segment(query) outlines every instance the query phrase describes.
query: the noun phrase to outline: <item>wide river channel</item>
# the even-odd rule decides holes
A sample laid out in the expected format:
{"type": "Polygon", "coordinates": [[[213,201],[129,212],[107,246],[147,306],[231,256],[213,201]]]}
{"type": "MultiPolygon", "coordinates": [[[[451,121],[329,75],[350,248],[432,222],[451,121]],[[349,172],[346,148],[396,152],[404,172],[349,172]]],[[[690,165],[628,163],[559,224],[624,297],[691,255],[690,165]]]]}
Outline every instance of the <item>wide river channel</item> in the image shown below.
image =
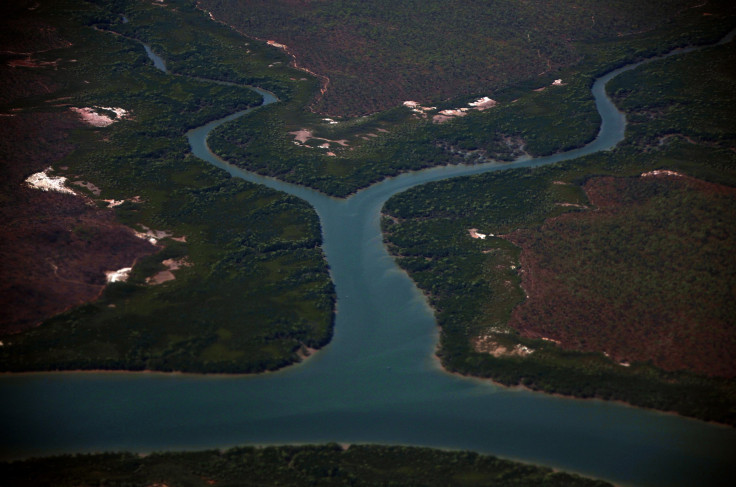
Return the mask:
{"type": "MultiPolygon", "coordinates": [[[[575,400],[497,386],[488,382],[446,374],[433,356],[438,331],[434,316],[423,296],[385,250],[379,226],[379,211],[390,196],[424,182],[509,168],[539,166],[609,149],[624,138],[625,118],[605,95],[605,83],[630,66],[611,72],[598,80],[592,90],[603,121],[598,138],[584,148],[550,157],[521,160],[512,164],[441,167],[407,174],[378,183],[346,199],[331,198],[311,190],[252,174],[224,163],[210,152],[205,141],[212,128],[247,113],[241,112],[191,131],[188,135],[194,154],[235,176],[301,197],[315,207],[321,220],[325,251],[337,292],[337,317],[333,342],[304,363],[273,373],[251,376],[207,376],[154,373],[55,373],[0,375],[0,431],[3,459],[71,452],[125,450],[140,451],[217,448],[247,444],[315,443],[320,442],[404,444],[472,450],[572,471],[624,485],[649,486],[733,485],[736,473],[736,429],[598,400],[575,400]]],[[[267,104],[277,101],[270,93],[259,90],[267,104]]],[[[165,69],[160,58],[155,66],[165,69]]]]}

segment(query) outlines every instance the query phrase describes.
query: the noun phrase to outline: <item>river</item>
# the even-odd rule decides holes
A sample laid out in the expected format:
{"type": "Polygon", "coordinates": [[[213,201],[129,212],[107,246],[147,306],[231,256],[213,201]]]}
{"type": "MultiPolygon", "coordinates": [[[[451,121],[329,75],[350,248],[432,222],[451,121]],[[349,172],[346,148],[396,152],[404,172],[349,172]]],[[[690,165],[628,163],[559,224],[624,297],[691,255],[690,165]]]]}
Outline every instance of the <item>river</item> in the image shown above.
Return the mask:
{"type": "MultiPolygon", "coordinates": [[[[412,186],[435,180],[521,166],[538,166],[609,149],[624,138],[625,118],[605,95],[604,84],[631,65],[603,76],[592,88],[603,120],[599,137],[584,148],[549,157],[521,160],[514,163],[433,168],[385,180],[346,199],[331,198],[309,189],[259,176],[228,165],[213,155],[206,146],[207,135],[215,126],[248,113],[243,111],[189,132],[192,153],[238,177],[296,195],[314,206],[321,220],[325,251],[337,292],[337,313],[334,340],[303,364],[272,373],[253,376],[206,376],[154,373],[58,373],[5,375],[0,377],[2,457],[12,458],[70,452],[124,450],[139,451],[216,448],[247,444],[313,443],[320,442],[406,444],[472,450],[572,471],[624,485],[649,486],[730,485],[736,476],[736,429],[598,400],[575,400],[497,386],[485,381],[451,375],[442,371],[433,355],[438,329],[428,303],[405,273],[398,268],[383,246],[379,223],[381,207],[389,197],[412,186]]],[[[266,105],[277,101],[272,94],[259,89],[266,105]]]]}

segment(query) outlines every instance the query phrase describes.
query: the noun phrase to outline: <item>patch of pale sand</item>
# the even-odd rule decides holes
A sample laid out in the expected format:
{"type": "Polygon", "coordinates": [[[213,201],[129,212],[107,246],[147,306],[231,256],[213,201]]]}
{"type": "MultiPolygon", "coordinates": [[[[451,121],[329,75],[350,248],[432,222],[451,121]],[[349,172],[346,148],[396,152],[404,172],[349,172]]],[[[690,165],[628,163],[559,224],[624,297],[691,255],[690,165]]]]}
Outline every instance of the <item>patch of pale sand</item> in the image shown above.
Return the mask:
{"type": "Polygon", "coordinates": [[[478,100],[469,103],[468,105],[480,111],[488,109],[493,107],[498,104],[496,101],[486,96],[478,99],[478,100]]]}
{"type": "Polygon", "coordinates": [[[50,167],[45,170],[45,171],[32,174],[25,181],[30,187],[44,191],[52,191],[75,195],[77,194],[71,189],[64,185],[68,178],[61,176],[50,176],[46,173],[54,170],[50,167]]]}
{"type": "Polygon", "coordinates": [[[140,225],[146,232],[146,236],[152,237],[158,239],[162,239],[174,235],[170,232],[165,230],[153,230],[148,227],[144,225],[140,225]]]}
{"type": "Polygon", "coordinates": [[[559,345],[561,344],[561,341],[557,340],[547,337],[540,337],[541,340],[551,342],[556,344],[559,345]]]}
{"type": "Polygon", "coordinates": [[[640,177],[648,177],[665,176],[684,177],[684,175],[680,173],[674,171],[668,170],[655,170],[650,172],[642,173],[640,177]]]}
{"type": "Polygon", "coordinates": [[[490,335],[484,335],[476,338],[472,341],[475,351],[482,353],[487,353],[497,358],[504,356],[526,356],[534,353],[534,350],[520,344],[516,344],[514,347],[510,348],[500,344],[490,335]]]}
{"type": "Polygon", "coordinates": [[[139,232],[137,231],[133,233],[139,238],[147,239],[151,244],[156,245],[160,239],[173,236],[173,233],[163,230],[153,230],[144,225],[140,225],[146,232],[139,232]]]}
{"type": "Polygon", "coordinates": [[[90,182],[87,182],[79,180],[77,181],[73,181],[75,182],[71,183],[87,189],[91,192],[96,196],[98,196],[101,194],[101,190],[97,186],[90,182]]]}
{"type": "Polygon", "coordinates": [[[107,283],[121,282],[126,282],[132,269],[131,267],[127,267],[114,271],[105,271],[106,278],[107,283]]]}
{"type": "MultiPolygon", "coordinates": [[[[476,228],[470,228],[472,229],[468,229],[469,234],[472,238],[477,239],[485,239],[488,235],[480,233],[478,233],[476,228]]],[[[493,234],[490,235],[493,236],[493,234]]]]}
{"type": "Polygon", "coordinates": [[[304,129],[300,129],[302,130],[291,132],[289,132],[290,135],[294,135],[295,136],[295,140],[299,142],[304,143],[311,138],[312,138],[312,134],[310,130],[304,129]]]}
{"type": "Polygon", "coordinates": [[[558,180],[554,180],[556,181],[551,182],[556,185],[572,185],[572,183],[570,183],[558,180]]]}
{"type": "Polygon", "coordinates": [[[182,237],[172,237],[172,240],[179,242],[184,242],[188,241],[185,239],[188,237],[184,236],[180,236],[182,237]]]}
{"type": "Polygon", "coordinates": [[[336,155],[335,153],[330,151],[331,152],[327,152],[326,155],[329,156],[335,157],[336,155]]]}
{"type": "Polygon", "coordinates": [[[170,271],[167,270],[159,272],[153,276],[146,279],[147,284],[156,285],[161,284],[168,281],[174,280],[175,278],[174,274],[170,271]]]}
{"type": "Polygon", "coordinates": [[[377,128],[377,131],[387,133],[389,132],[389,130],[382,128],[377,128]]]}
{"type": "Polygon", "coordinates": [[[97,127],[105,127],[125,118],[128,114],[127,110],[116,107],[70,107],[70,110],[74,111],[83,121],[89,125],[97,127]],[[103,110],[110,111],[115,114],[116,118],[112,118],[104,114],[100,114],[96,110],[103,110]]]}
{"type": "Polygon", "coordinates": [[[103,200],[103,201],[108,203],[108,208],[113,208],[122,205],[125,201],[126,200],[122,200],[106,199],[108,200],[103,200]]]}
{"type": "Polygon", "coordinates": [[[274,47],[285,50],[287,50],[287,46],[285,44],[279,43],[275,41],[271,40],[267,40],[267,44],[274,47]]]}
{"type": "Polygon", "coordinates": [[[451,116],[441,115],[434,115],[432,119],[433,123],[443,123],[449,120],[451,120],[455,118],[456,117],[451,116]]]}
{"type": "MultiPolygon", "coordinates": [[[[546,88],[547,87],[543,87],[535,89],[532,91],[537,92],[541,92],[545,90],[546,88]]],[[[514,101],[516,101],[515,99],[514,101]]]]}
{"type": "Polygon", "coordinates": [[[161,262],[168,268],[165,270],[159,272],[155,275],[146,279],[146,283],[153,285],[161,284],[168,281],[174,280],[175,276],[173,272],[183,267],[188,267],[192,265],[185,257],[181,259],[167,259],[161,262]]]}
{"type": "Polygon", "coordinates": [[[306,129],[302,129],[298,131],[289,132],[289,134],[295,136],[295,141],[303,144],[312,139],[318,140],[322,140],[329,143],[335,143],[345,147],[347,147],[348,143],[347,139],[333,140],[320,137],[313,137],[311,130],[306,129]]]}
{"type": "Polygon", "coordinates": [[[449,109],[441,110],[438,115],[434,115],[432,119],[434,123],[442,123],[448,120],[452,119],[456,117],[462,117],[466,115],[469,109],[464,107],[457,109],[449,109]]]}
{"type": "Polygon", "coordinates": [[[442,115],[453,116],[464,116],[468,113],[465,113],[469,110],[466,108],[461,108],[457,109],[448,109],[442,110],[438,113],[442,115]]]}
{"type": "Polygon", "coordinates": [[[555,203],[556,206],[567,207],[571,207],[578,208],[587,209],[589,208],[585,205],[572,203],[555,203]]]}
{"type": "MultiPolygon", "coordinates": [[[[107,199],[101,200],[108,203],[108,208],[113,208],[121,205],[126,202],[137,203],[141,203],[144,201],[138,196],[134,196],[136,197],[121,200],[107,199]]],[[[148,235],[136,234],[140,238],[148,238],[148,235]]],[[[168,236],[170,235],[165,235],[168,236]]]]}

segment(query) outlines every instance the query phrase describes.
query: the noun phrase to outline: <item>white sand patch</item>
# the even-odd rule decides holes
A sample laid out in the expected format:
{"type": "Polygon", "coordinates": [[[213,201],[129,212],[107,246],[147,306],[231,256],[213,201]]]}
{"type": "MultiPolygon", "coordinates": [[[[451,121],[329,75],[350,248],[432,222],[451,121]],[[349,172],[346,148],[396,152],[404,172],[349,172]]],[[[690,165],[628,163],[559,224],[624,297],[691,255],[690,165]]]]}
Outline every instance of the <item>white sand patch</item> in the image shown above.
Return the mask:
{"type": "Polygon", "coordinates": [[[441,115],[454,116],[465,116],[467,113],[468,108],[461,108],[459,109],[448,109],[442,110],[439,112],[441,115]]]}
{"type": "Polygon", "coordinates": [[[482,335],[473,340],[473,345],[475,350],[480,353],[487,353],[495,357],[510,356],[526,356],[532,354],[535,350],[520,344],[517,344],[510,348],[500,344],[496,341],[495,337],[491,335],[482,335]]]}
{"type": "MultiPolygon", "coordinates": [[[[101,200],[108,203],[108,208],[113,208],[121,205],[126,202],[137,203],[142,203],[143,201],[139,196],[135,196],[132,198],[119,200],[111,199],[107,199],[101,200]]],[[[146,228],[148,227],[143,227],[146,228]]]]}
{"type": "Polygon", "coordinates": [[[141,225],[146,232],[135,232],[135,234],[138,238],[147,239],[151,244],[156,245],[161,239],[173,236],[172,232],[161,230],[153,230],[144,225],[141,225]]]}
{"type": "Polygon", "coordinates": [[[106,278],[107,283],[121,282],[126,282],[132,269],[131,267],[127,267],[114,271],[105,271],[106,278]]]}
{"type": "Polygon", "coordinates": [[[333,152],[327,152],[326,155],[329,156],[335,157],[337,155],[333,152]]]}
{"type": "Polygon", "coordinates": [[[433,123],[442,123],[457,117],[461,117],[467,115],[469,110],[475,110],[482,111],[493,107],[497,105],[497,102],[489,97],[485,96],[467,104],[471,108],[465,107],[450,109],[445,109],[440,111],[432,117],[433,123]]]}
{"type": "Polygon", "coordinates": [[[494,107],[497,103],[496,101],[486,96],[472,102],[471,101],[468,105],[478,110],[485,110],[494,107]]]}
{"type": "Polygon", "coordinates": [[[553,81],[552,85],[555,86],[563,86],[565,85],[562,80],[563,79],[557,79],[553,81]]]}
{"type": "Polygon", "coordinates": [[[68,178],[60,176],[50,176],[46,173],[53,170],[50,166],[45,171],[32,174],[24,181],[31,187],[45,191],[52,191],[76,195],[76,193],[64,185],[68,178]]]}
{"type": "Polygon", "coordinates": [[[334,120],[330,118],[323,118],[322,120],[327,122],[329,124],[336,124],[340,122],[334,120]]]}
{"type": "Polygon", "coordinates": [[[128,111],[122,108],[116,107],[104,107],[96,106],[94,107],[85,107],[81,108],[77,107],[70,107],[71,110],[78,114],[83,121],[89,125],[97,127],[105,127],[128,117],[128,111]],[[116,118],[112,118],[105,114],[98,113],[98,110],[104,110],[113,112],[116,118]]]}
{"type": "Polygon", "coordinates": [[[312,132],[306,129],[302,129],[302,130],[291,132],[289,132],[290,135],[294,135],[295,136],[295,140],[301,143],[305,143],[308,139],[312,137],[312,132]]]}
{"type": "Polygon", "coordinates": [[[551,338],[545,337],[541,337],[540,336],[541,340],[550,342],[554,343],[558,345],[559,345],[562,343],[558,340],[557,340],[551,338]]]}
{"type": "Polygon", "coordinates": [[[279,43],[275,41],[271,40],[267,40],[267,44],[274,47],[285,50],[287,49],[287,46],[285,44],[279,43]]]}
{"type": "Polygon", "coordinates": [[[646,177],[665,176],[684,177],[684,175],[680,173],[674,171],[668,170],[654,170],[654,171],[643,173],[642,172],[641,177],[646,177]]]}
{"type": "Polygon", "coordinates": [[[585,205],[573,203],[557,202],[559,203],[555,203],[555,206],[566,207],[571,207],[576,208],[587,209],[589,208],[585,205]]]}
{"type": "Polygon", "coordinates": [[[423,106],[417,102],[409,100],[403,102],[403,106],[410,108],[413,112],[418,113],[426,117],[426,112],[433,111],[431,110],[436,110],[436,107],[427,107],[423,106]]]}
{"type": "Polygon", "coordinates": [[[495,235],[493,234],[483,234],[478,232],[476,228],[470,228],[472,229],[468,229],[469,234],[472,238],[477,239],[485,239],[489,236],[493,237],[495,235]]]}

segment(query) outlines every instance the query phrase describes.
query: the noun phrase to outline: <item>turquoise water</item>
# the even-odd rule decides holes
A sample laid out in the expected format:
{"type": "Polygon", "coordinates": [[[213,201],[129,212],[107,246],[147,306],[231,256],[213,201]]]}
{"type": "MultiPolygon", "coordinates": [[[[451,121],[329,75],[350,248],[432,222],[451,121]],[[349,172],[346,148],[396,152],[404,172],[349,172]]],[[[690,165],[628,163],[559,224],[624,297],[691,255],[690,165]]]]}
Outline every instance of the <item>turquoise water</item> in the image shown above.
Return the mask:
{"type": "MultiPolygon", "coordinates": [[[[585,148],[552,157],[525,160],[509,165],[457,166],[431,169],[386,180],[343,200],[327,197],[311,190],[261,177],[230,166],[210,154],[205,137],[214,126],[247,113],[239,113],[188,133],[194,154],[239,177],[302,197],[314,206],[321,219],[326,254],[339,298],[334,341],[304,364],[257,376],[200,376],[177,374],[61,373],[0,376],[2,456],[6,458],[76,451],[125,450],[139,451],[216,448],[245,444],[307,443],[332,441],[404,444],[466,449],[557,467],[628,485],[656,486],[729,485],[736,476],[736,430],[670,415],[599,401],[583,401],[497,387],[487,382],[445,374],[432,356],[437,339],[436,321],[423,296],[387,254],[379,231],[379,211],[390,195],[428,181],[518,166],[536,166],[608,149],[623,138],[625,119],[604,95],[604,83],[622,70],[599,79],[593,89],[603,121],[600,136],[585,148]]],[[[259,90],[266,104],[276,101],[270,93],[259,90]]]]}

